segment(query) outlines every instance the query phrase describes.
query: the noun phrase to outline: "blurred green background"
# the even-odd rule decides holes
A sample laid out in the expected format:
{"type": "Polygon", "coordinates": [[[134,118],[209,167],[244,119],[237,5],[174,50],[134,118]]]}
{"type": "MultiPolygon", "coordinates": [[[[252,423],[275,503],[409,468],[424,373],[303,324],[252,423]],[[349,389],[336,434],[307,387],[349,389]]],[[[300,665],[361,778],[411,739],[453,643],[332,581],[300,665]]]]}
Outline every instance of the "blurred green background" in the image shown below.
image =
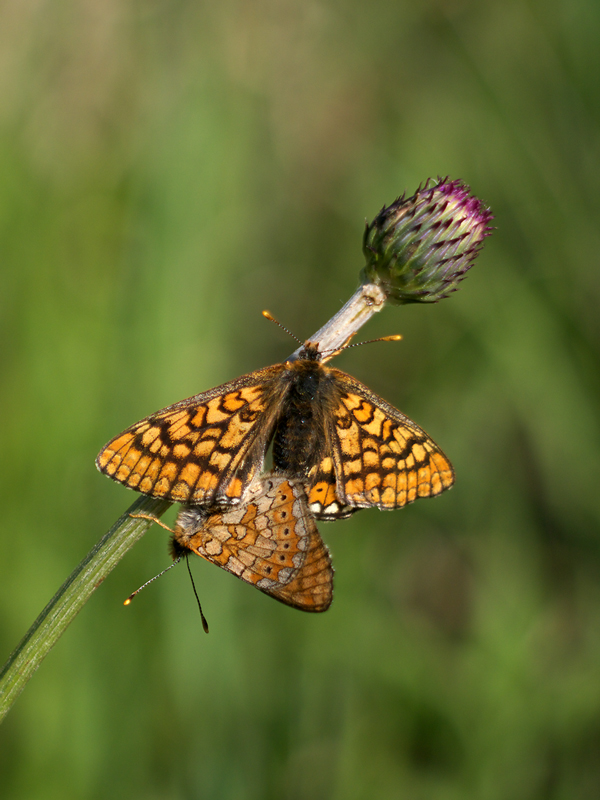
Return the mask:
{"type": "Polygon", "coordinates": [[[363,338],[400,332],[405,341],[350,350],[335,361],[424,426],[451,458],[458,477],[453,491],[394,513],[364,511],[347,521],[320,526],[337,568],[335,604],[321,617],[290,610],[197,558],[192,566],[212,634],[204,636],[185,569],[171,571],[125,610],[122,599],[168,563],[166,533],[155,526],[110,575],[44,663],[0,728],[0,795],[11,800],[88,798],[231,799],[589,800],[600,797],[599,313],[600,7],[596,0],[319,0],[223,0],[219,3],[155,0],[9,0],[0,5],[1,466],[0,661],[4,661],[53,592],[136,496],[95,472],[94,457],[106,441],[132,422],[170,403],[287,356],[296,345],[259,315],[266,307],[301,337],[308,337],[340,307],[357,286],[364,219],[432,175],[463,178],[494,211],[496,230],[459,292],[435,306],[387,308],[362,330],[363,338]]]}

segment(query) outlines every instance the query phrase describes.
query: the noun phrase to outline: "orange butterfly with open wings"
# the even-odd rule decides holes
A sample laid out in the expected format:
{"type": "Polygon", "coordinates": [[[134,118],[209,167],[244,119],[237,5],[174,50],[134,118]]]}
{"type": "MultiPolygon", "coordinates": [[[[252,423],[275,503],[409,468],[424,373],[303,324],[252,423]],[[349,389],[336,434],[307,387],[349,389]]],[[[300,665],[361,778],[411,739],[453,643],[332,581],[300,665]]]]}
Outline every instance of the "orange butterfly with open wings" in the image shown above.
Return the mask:
{"type": "Polygon", "coordinates": [[[451,462],[429,436],[411,420],[350,375],[324,364],[334,353],[324,357],[315,343],[306,342],[296,358],[256,371],[160,410],[133,425],[102,448],[96,462],[99,469],[124,485],[148,495],[190,505],[215,507],[243,504],[250,486],[261,472],[268,447],[272,441],[274,472],[305,481],[309,507],[316,519],[329,520],[342,518],[361,508],[396,509],[421,497],[437,496],[455,482],[451,462]]]}

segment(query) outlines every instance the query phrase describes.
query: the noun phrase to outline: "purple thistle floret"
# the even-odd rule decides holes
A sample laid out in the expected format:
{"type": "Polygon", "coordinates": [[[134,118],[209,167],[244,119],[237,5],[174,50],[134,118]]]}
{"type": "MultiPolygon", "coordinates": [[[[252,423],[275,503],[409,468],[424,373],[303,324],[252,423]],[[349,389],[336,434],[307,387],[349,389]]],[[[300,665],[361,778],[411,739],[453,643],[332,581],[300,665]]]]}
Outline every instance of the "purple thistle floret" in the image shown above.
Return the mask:
{"type": "Polygon", "coordinates": [[[410,198],[400,197],[391,205],[382,209],[372,222],[366,226],[363,242],[363,251],[367,262],[362,273],[363,281],[377,284],[385,291],[389,301],[400,304],[415,302],[436,302],[456,290],[481,249],[484,240],[493,230],[489,225],[493,214],[479,199],[470,195],[470,188],[459,180],[451,181],[446,177],[430,185],[430,179],[410,198]]]}

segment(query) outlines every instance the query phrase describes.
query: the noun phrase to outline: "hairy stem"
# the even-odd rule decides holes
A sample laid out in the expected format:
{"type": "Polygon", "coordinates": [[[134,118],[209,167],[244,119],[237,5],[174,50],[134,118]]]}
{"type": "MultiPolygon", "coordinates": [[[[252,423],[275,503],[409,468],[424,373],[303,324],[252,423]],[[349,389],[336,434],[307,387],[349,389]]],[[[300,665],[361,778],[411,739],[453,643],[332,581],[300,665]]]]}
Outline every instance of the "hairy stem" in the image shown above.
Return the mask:
{"type": "MultiPolygon", "coordinates": [[[[141,495],[128,509],[76,568],[40,614],[10,657],[0,673],[0,721],[4,718],[14,702],[42,661],[89,598],[126,553],[152,524],[149,520],[130,517],[132,513],[152,515],[159,518],[169,507],[170,502],[141,495]]],[[[321,350],[337,350],[385,305],[385,295],[379,287],[373,284],[363,284],[337,314],[311,337],[311,341],[319,343],[321,350]]],[[[300,347],[290,358],[297,358],[300,347]]]]}

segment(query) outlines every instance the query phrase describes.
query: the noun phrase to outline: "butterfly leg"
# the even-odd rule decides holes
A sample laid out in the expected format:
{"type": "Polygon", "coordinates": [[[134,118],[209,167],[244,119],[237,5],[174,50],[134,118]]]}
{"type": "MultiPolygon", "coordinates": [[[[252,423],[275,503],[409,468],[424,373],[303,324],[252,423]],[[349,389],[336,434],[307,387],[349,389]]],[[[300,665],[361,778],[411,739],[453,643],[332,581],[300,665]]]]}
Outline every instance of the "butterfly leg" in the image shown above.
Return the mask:
{"type": "Polygon", "coordinates": [[[171,533],[174,533],[174,531],[156,517],[152,515],[142,514],[138,514],[134,513],[129,515],[130,517],[136,519],[145,519],[150,521],[158,525],[171,533]]]}

